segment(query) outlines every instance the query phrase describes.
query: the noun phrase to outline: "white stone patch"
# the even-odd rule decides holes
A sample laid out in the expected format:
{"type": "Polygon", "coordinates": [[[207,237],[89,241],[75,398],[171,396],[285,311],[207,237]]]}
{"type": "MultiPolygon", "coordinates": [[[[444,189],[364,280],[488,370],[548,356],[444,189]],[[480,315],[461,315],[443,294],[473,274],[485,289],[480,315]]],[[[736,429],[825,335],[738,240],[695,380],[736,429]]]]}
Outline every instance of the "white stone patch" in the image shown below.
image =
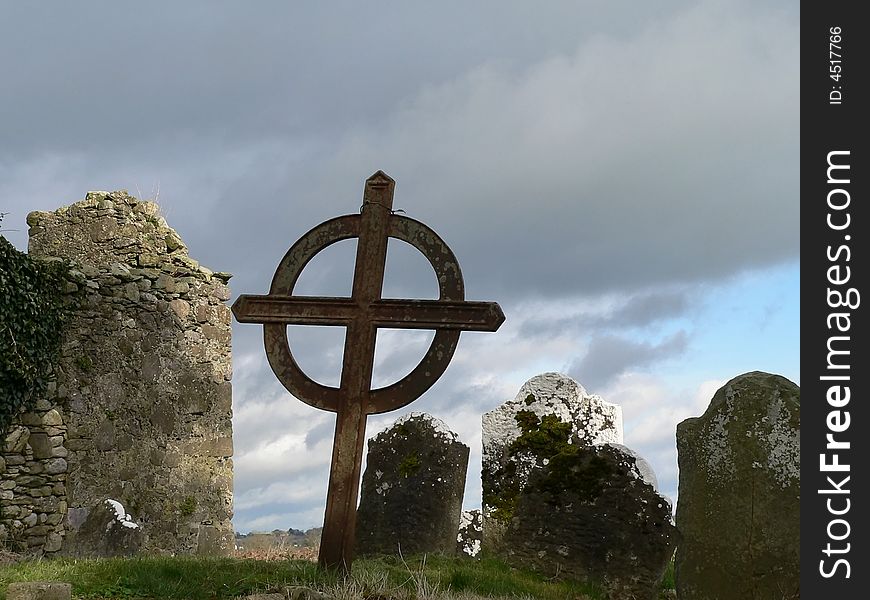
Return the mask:
{"type": "Polygon", "coordinates": [[[130,515],[126,513],[124,506],[118,501],[111,499],[107,499],[106,502],[115,512],[115,520],[125,527],[133,529],[138,529],[139,525],[132,521],[132,519],[130,515]]]}
{"type": "Polygon", "coordinates": [[[475,513],[479,513],[478,509],[473,511],[461,511],[459,527],[457,537],[457,541],[460,546],[460,551],[464,554],[473,557],[479,553],[481,548],[481,540],[479,539],[482,534],[482,525],[479,520],[475,524],[475,513]]]}
{"type": "MultiPolygon", "coordinates": [[[[507,449],[522,433],[516,421],[516,415],[522,411],[530,411],[540,419],[547,415],[554,415],[564,422],[572,425],[570,442],[591,445],[609,443],[623,444],[623,423],[621,406],[604,401],[599,395],[590,395],[580,383],[561,373],[549,372],[534,376],[522,386],[515,398],[484,414],[482,418],[483,469],[485,477],[496,472],[506,458],[507,449]]],[[[535,465],[535,457],[519,457],[513,457],[516,462],[516,478],[524,483],[535,465]]],[[[491,507],[484,505],[485,516],[491,515],[491,507]]]]}
{"type": "Polygon", "coordinates": [[[658,491],[658,485],[657,478],[653,469],[649,462],[634,450],[622,444],[612,443],[607,443],[605,445],[617,448],[626,454],[632,456],[635,460],[635,469],[632,470],[638,477],[658,491]]]}
{"type": "Polygon", "coordinates": [[[460,517],[459,529],[463,529],[469,525],[473,522],[473,516],[471,511],[462,511],[460,517]]]}
{"type": "Polygon", "coordinates": [[[726,393],[726,410],[718,413],[711,420],[704,436],[703,449],[708,469],[708,477],[715,479],[721,479],[726,476],[733,476],[735,471],[732,451],[730,447],[727,433],[728,415],[733,411],[732,400],[733,396],[726,393]]]}
{"type": "Polygon", "coordinates": [[[398,419],[387,429],[383,433],[387,432],[394,427],[412,420],[423,420],[427,422],[435,433],[436,437],[440,437],[445,442],[450,443],[458,441],[458,434],[454,433],[443,421],[427,413],[417,412],[412,412],[398,419]]]}
{"type": "Polygon", "coordinates": [[[483,415],[483,441],[485,455],[488,446],[501,450],[519,437],[521,432],[516,422],[516,414],[521,411],[531,411],[540,418],[546,415],[556,415],[561,421],[574,424],[572,434],[583,443],[591,445],[610,442],[623,444],[622,410],[620,406],[605,401],[598,395],[590,395],[580,383],[565,375],[553,371],[533,377],[523,385],[514,399],[483,415]],[[528,396],[534,396],[534,401],[527,403],[528,396]]]}
{"type": "Polygon", "coordinates": [[[786,488],[792,483],[800,481],[800,431],[793,428],[790,423],[790,415],[777,389],[774,398],[768,411],[768,419],[771,429],[769,435],[762,435],[756,423],[755,431],[768,458],[766,467],[776,481],[782,488],[786,488]]]}
{"type": "MultiPolygon", "coordinates": [[[[766,415],[752,425],[745,433],[746,438],[756,441],[767,458],[765,463],[754,461],[751,468],[768,470],[774,480],[783,488],[800,481],[800,432],[790,425],[790,414],[785,403],[781,398],[779,390],[775,390],[766,415]]],[[[737,418],[733,416],[738,409],[735,405],[739,400],[739,392],[729,384],[724,391],[725,398],[724,407],[718,408],[703,433],[703,449],[707,464],[709,478],[716,479],[735,475],[734,457],[735,453],[728,435],[729,424],[737,418]]]]}

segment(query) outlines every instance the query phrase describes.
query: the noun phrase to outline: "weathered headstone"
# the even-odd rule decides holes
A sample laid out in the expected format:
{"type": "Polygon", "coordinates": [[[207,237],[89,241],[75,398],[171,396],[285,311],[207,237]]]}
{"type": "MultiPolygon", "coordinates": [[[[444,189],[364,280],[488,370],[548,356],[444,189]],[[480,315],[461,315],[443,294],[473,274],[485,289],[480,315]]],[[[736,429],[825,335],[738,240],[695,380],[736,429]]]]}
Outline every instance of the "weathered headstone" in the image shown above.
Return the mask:
{"type": "Polygon", "coordinates": [[[676,584],[679,597],[685,600],[716,598],[720,600],[745,600],[790,599],[799,597],[800,481],[800,387],[783,377],[761,372],[750,372],[734,378],[716,392],[703,416],[685,420],[677,426],[677,444],[679,464],[679,497],[675,519],[683,538],[676,555],[676,584]]]}
{"type": "Polygon", "coordinates": [[[535,468],[519,498],[513,518],[504,535],[505,558],[513,565],[536,570],[549,576],[562,576],[590,583],[603,589],[608,600],[652,600],[656,598],[663,574],[673,554],[678,534],[671,520],[671,504],[645,482],[633,455],[614,445],[570,446],[550,459],[545,466],[535,468]]]}
{"type": "Polygon", "coordinates": [[[107,499],[89,510],[86,514],[82,514],[80,522],[75,522],[79,518],[71,518],[69,534],[74,539],[77,554],[81,556],[100,557],[109,557],[132,556],[138,552],[143,542],[143,530],[127,512],[121,503],[113,499],[107,499]]]}
{"type": "Polygon", "coordinates": [[[475,510],[463,511],[460,518],[459,530],[457,537],[457,553],[461,556],[475,557],[480,553],[483,536],[483,529],[482,514],[480,510],[476,509],[475,510]]]}
{"type": "Polygon", "coordinates": [[[623,442],[621,407],[604,401],[599,395],[590,395],[578,382],[563,374],[549,372],[534,377],[523,385],[515,398],[483,415],[482,443],[483,447],[482,467],[484,548],[489,552],[500,552],[502,533],[512,517],[516,502],[534,467],[543,465],[553,456],[569,445],[590,445],[609,442],[623,442]]]}
{"type": "Polygon", "coordinates": [[[369,441],[366,470],[363,476],[361,499],[357,515],[357,555],[439,553],[451,555],[456,551],[456,534],[459,524],[466,478],[469,450],[444,423],[427,414],[414,413],[401,419],[369,441]]]}
{"type": "Polygon", "coordinates": [[[336,428],[319,559],[321,567],[349,570],[353,558],[357,500],[367,415],[395,410],[417,399],[444,373],[456,348],[461,330],[496,331],[505,318],[497,303],[464,301],[464,284],[457,259],[441,238],[426,225],[392,211],[394,181],[380,170],[367,179],[360,214],[351,214],[328,220],[309,231],[290,248],[277,269],[268,295],[241,295],[231,308],[238,321],[263,324],[267,358],[278,379],[295,397],[319,409],[336,412],[336,428]],[[295,360],[287,343],[286,328],[288,324],[345,326],[346,332],[340,387],[325,387],[306,375],[295,360]],[[388,240],[391,236],[411,244],[425,256],[435,271],[439,286],[439,300],[386,300],[381,298],[388,240]],[[352,294],[350,298],[296,296],[292,293],[304,266],[321,250],[340,240],[358,238],[352,294]],[[381,327],[437,330],[428,350],[418,366],[402,379],[384,388],[371,389],[377,331],[381,327]]]}

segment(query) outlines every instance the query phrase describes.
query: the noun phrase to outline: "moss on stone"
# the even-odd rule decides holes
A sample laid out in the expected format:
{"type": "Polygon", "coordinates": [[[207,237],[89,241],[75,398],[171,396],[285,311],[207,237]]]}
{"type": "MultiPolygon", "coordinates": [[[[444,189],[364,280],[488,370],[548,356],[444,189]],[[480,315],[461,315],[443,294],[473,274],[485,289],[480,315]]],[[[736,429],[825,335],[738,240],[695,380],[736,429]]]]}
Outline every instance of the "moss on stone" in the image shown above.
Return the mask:
{"type": "MultiPolygon", "coordinates": [[[[573,446],[569,442],[572,430],[572,424],[561,421],[556,415],[545,415],[539,418],[532,410],[521,410],[516,413],[515,420],[522,434],[507,447],[508,463],[490,481],[503,483],[487,484],[485,478],[482,498],[484,503],[491,510],[488,515],[506,523],[511,519],[516,509],[519,496],[522,491],[517,473],[517,463],[525,457],[539,465],[573,446]]],[[[535,397],[530,393],[525,402],[529,405],[535,401],[535,397]]]]}
{"type": "Polygon", "coordinates": [[[390,430],[391,435],[395,437],[407,437],[411,434],[411,430],[406,423],[399,423],[392,426],[390,430]]]}
{"type": "Polygon", "coordinates": [[[528,410],[518,411],[515,417],[517,423],[522,433],[518,438],[511,443],[508,449],[508,454],[512,457],[522,452],[527,452],[540,460],[547,459],[560,453],[568,447],[572,429],[572,424],[563,422],[556,415],[545,415],[540,418],[533,412],[528,410]]]}
{"type": "Polygon", "coordinates": [[[179,513],[183,516],[191,516],[195,511],[197,507],[197,501],[195,497],[191,496],[186,496],[182,501],[179,506],[179,513]]]}
{"type": "Polygon", "coordinates": [[[401,475],[406,478],[415,475],[420,469],[422,465],[419,455],[415,452],[406,456],[398,466],[398,470],[401,475]]]}
{"type": "Polygon", "coordinates": [[[550,459],[545,475],[536,482],[535,487],[539,491],[548,493],[555,497],[567,491],[573,493],[583,501],[590,502],[601,495],[605,482],[612,480],[614,474],[613,463],[604,456],[594,453],[588,453],[584,456],[580,456],[580,448],[572,445],[550,459]]]}

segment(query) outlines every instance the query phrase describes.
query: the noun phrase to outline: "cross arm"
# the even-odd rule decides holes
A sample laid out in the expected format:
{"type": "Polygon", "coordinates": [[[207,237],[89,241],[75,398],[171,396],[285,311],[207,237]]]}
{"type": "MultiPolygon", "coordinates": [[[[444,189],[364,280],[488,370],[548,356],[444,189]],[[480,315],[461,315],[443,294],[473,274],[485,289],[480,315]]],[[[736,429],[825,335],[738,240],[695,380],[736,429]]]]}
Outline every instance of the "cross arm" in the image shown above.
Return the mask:
{"type": "Polygon", "coordinates": [[[350,298],[310,297],[270,295],[240,295],[231,308],[236,320],[243,323],[276,323],[310,325],[348,325],[358,311],[356,303],[350,298]]]}
{"type": "Polygon", "coordinates": [[[503,322],[505,318],[500,306],[493,302],[479,302],[436,300],[378,300],[361,309],[352,298],[311,297],[268,295],[241,295],[233,305],[232,311],[238,322],[249,323],[266,323],[345,326],[355,319],[362,317],[376,327],[404,329],[456,329],[472,331],[496,331],[503,322]]]}
{"type": "Polygon", "coordinates": [[[370,313],[372,322],[379,327],[406,329],[457,329],[471,331],[496,331],[506,318],[499,305],[494,302],[453,301],[437,300],[380,300],[371,304],[370,313]]]}

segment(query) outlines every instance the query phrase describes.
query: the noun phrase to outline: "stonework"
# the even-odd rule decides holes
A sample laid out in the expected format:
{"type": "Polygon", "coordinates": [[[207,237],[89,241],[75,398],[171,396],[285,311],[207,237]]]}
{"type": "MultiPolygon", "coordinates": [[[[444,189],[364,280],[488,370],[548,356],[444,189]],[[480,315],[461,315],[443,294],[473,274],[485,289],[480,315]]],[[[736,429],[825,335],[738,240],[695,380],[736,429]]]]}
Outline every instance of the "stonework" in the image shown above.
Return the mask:
{"type": "Polygon", "coordinates": [[[514,516],[504,535],[505,557],[511,565],[535,570],[550,576],[560,576],[590,583],[601,588],[609,600],[653,600],[657,598],[661,580],[677,542],[678,532],[672,523],[670,503],[645,482],[633,456],[616,445],[573,446],[550,458],[547,465],[534,469],[519,499],[514,516]]]}
{"type": "Polygon", "coordinates": [[[565,375],[551,372],[538,375],[525,383],[515,398],[483,415],[482,443],[483,447],[482,469],[484,550],[498,554],[501,550],[501,538],[513,515],[517,500],[533,469],[542,466],[567,445],[583,446],[611,442],[621,444],[623,440],[621,407],[604,401],[599,395],[591,395],[577,382],[565,375]]]}
{"type": "Polygon", "coordinates": [[[439,553],[451,555],[456,551],[456,540],[464,492],[469,450],[444,423],[427,414],[414,413],[396,421],[393,425],[370,440],[356,524],[357,554],[405,554],[439,553]]]}
{"type": "Polygon", "coordinates": [[[67,507],[66,488],[69,452],[65,446],[67,428],[58,410],[45,400],[40,400],[33,412],[21,414],[10,427],[0,459],[0,543],[19,551],[26,551],[31,548],[43,549],[47,552],[57,552],[61,547],[65,530],[64,517],[67,507]]]}
{"type": "Polygon", "coordinates": [[[30,213],[30,255],[40,258],[66,258],[77,263],[67,291],[82,290],[83,300],[69,324],[48,397],[39,399],[36,412],[23,414],[12,428],[0,464],[0,533],[13,545],[32,552],[77,554],[76,533],[91,512],[108,497],[119,500],[138,520],[143,532],[142,551],[164,553],[225,553],[233,548],[232,509],[232,433],[230,325],[228,274],[213,272],[192,260],[178,234],[167,225],[155,203],[139,201],[124,192],[90,192],[85,200],[52,212],[30,213]]]}
{"type": "Polygon", "coordinates": [[[676,553],[676,585],[679,597],[688,600],[716,597],[721,600],[754,600],[799,597],[800,487],[800,388],[781,376],[758,372],[752,372],[734,378],[716,392],[703,416],[685,420],[677,426],[677,444],[679,465],[679,498],[675,520],[684,538],[676,553]]]}

